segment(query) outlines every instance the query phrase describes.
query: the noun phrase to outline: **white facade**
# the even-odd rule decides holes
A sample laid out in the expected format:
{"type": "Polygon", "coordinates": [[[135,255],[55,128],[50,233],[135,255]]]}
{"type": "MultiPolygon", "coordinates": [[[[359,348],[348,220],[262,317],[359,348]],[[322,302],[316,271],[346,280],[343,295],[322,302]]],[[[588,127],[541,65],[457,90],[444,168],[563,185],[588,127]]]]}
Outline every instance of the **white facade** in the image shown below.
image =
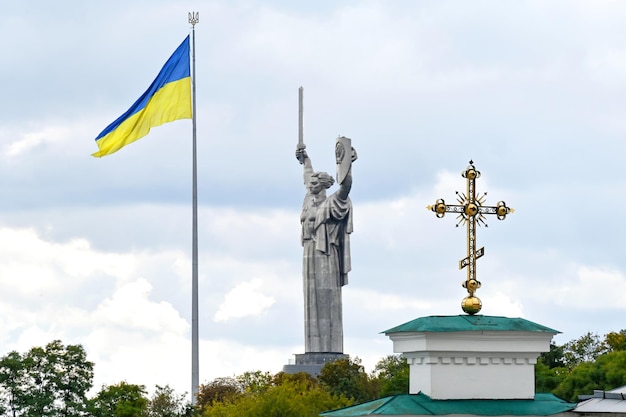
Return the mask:
{"type": "Polygon", "coordinates": [[[534,366],[540,353],[549,351],[550,342],[555,333],[530,331],[501,331],[410,332],[392,333],[387,335],[392,339],[394,352],[403,354],[410,366],[410,381],[409,394],[416,394],[420,391],[434,399],[533,399],[535,394],[534,375],[534,366]]]}

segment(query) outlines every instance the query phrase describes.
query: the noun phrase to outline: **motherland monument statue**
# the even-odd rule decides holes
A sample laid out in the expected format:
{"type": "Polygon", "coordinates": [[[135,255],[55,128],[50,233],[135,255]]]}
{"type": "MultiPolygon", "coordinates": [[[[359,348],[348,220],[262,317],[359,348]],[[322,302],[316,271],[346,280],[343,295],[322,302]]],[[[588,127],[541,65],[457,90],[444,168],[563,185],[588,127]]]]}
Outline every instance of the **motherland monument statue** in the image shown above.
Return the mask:
{"type": "Polygon", "coordinates": [[[332,195],[327,195],[327,191],[335,182],[334,178],[326,172],[315,172],[303,141],[302,128],[302,87],[300,93],[300,119],[299,139],[296,151],[296,158],[303,167],[304,183],[306,190],[300,218],[301,226],[301,241],[303,248],[303,270],[305,354],[296,354],[296,365],[286,365],[283,369],[287,374],[304,371],[316,376],[326,362],[348,357],[343,351],[342,287],[348,283],[348,273],[351,269],[350,236],[353,230],[352,213],[352,204],[349,197],[352,184],[352,164],[358,157],[351,143],[351,139],[341,136],[336,139],[335,152],[337,173],[336,178],[339,187],[332,195]]]}

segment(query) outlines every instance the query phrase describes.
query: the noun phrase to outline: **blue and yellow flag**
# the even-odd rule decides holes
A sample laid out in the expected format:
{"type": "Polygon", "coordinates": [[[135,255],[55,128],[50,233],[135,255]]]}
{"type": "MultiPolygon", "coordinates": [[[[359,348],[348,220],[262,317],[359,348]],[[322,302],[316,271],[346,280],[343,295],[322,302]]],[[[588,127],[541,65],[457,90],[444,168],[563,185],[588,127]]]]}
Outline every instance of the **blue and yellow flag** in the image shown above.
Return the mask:
{"type": "Polygon", "coordinates": [[[100,157],[114,153],[123,147],[147,135],[151,128],[169,122],[180,119],[188,119],[192,117],[191,94],[190,61],[189,53],[190,49],[188,36],[170,57],[148,89],[129,109],[101,132],[95,140],[100,150],[91,155],[100,157]]]}

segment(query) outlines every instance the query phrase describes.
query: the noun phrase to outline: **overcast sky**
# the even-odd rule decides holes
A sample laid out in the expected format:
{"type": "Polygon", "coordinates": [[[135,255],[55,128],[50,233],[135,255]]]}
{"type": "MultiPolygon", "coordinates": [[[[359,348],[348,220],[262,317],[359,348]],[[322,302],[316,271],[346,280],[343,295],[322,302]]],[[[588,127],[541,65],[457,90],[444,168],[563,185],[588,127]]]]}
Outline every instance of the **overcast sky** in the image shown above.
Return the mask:
{"type": "Polygon", "coordinates": [[[153,129],[150,135],[110,156],[94,159],[95,137],[143,93],[173,51],[190,31],[186,13],[200,11],[196,42],[199,194],[200,382],[256,370],[277,373],[304,345],[299,212],[304,194],[301,168],[294,156],[298,134],[298,87],[304,86],[304,139],[315,169],[334,173],[334,143],[338,134],[350,137],[360,157],[353,167],[354,227],[350,284],[343,289],[345,353],[362,359],[367,370],[392,351],[392,343],[380,332],[423,315],[459,315],[466,272],[458,270],[458,261],[466,255],[465,231],[451,214],[439,220],[424,208],[440,197],[453,204],[456,191],[466,191],[461,174],[471,158],[482,173],[476,190],[487,193],[487,206],[502,200],[517,211],[503,221],[487,218],[489,227],[478,229],[478,246],[486,248],[477,268],[484,314],[523,317],[563,332],[554,339],[559,345],[590,331],[600,335],[626,328],[626,225],[621,212],[626,206],[626,3],[614,1],[314,1],[91,1],[2,0],[0,18],[0,310],[0,355],[58,340],[84,346],[95,365],[95,387],[125,381],[149,386],[169,384],[181,393],[191,390],[191,121],[181,120],[153,129]]]}

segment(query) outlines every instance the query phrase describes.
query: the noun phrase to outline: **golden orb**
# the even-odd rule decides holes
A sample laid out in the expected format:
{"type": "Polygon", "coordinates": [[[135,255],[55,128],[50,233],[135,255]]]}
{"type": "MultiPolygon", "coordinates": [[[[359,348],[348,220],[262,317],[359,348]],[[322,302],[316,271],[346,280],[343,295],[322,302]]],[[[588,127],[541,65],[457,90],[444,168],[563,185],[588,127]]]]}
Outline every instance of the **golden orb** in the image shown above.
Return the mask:
{"type": "Polygon", "coordinates": [[[442,214],[446,212],[446,207],[444,203],[438,203],[435,208],[436,213],[442,214]]]}
{"type": "Polygon", "coordinates": [[[466,174],[467,178],[471,180],[476,178],[476,171],[473,169],[469,169],[466,174]]]}
{"type": "Polygon", "coordinates": [[[497,207],[497,215],[500,216],[504,216],[508,214],[508,208],[505,206],[501,206],[497,207]]]}
{"type": "Polygon", "coordinates": [[[479,288],[481,287],[481,283],[475,279],[470,279],[470,280],[463,283],[463,287],[465,288],[472,294],[479,288]]]}
{"type": "Polygon", "coordinates": [[[473,315],[479,312],[482,308],[482,304],[479,298],[474,296],[468,296],[463,299],[461,305],[463,311],[469,315],[473,315]]]}
{"type": "Polygon", "coordinates": [[[465,214],[469,216],[475,216],[478,212],[478,206],[475,204],[474,203],[470,203],[465,206],[465,214]]]}

